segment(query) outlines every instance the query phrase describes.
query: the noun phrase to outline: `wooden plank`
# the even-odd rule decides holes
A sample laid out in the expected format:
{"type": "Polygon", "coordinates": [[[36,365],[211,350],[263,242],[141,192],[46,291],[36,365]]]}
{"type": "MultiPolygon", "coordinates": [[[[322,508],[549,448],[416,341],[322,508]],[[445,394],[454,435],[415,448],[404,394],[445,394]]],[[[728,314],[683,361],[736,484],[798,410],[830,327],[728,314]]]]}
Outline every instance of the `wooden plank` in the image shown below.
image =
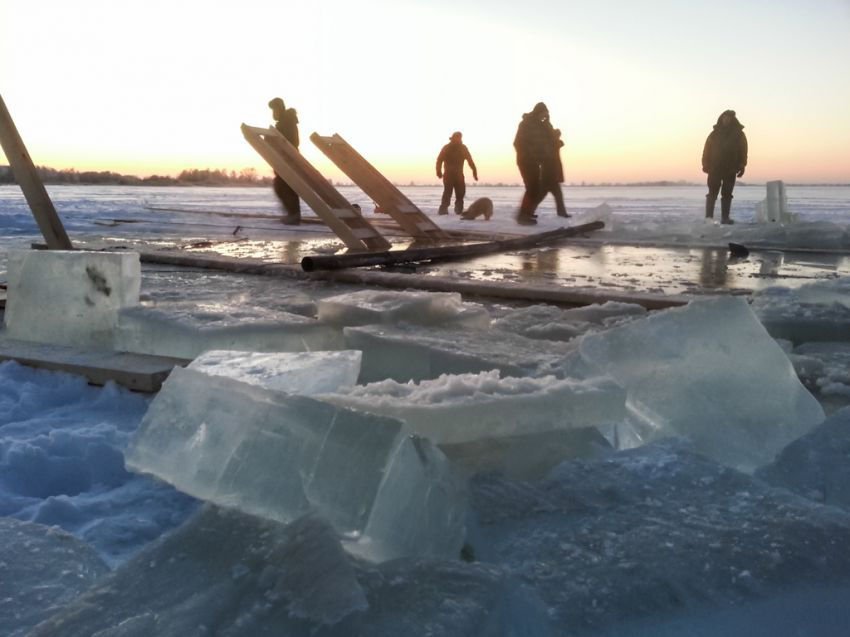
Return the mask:
{"type": "Polygon", "coordinates": [[[310,272],[318,270],[336,270],[348,268],[418,262],[432,262],[462,259],[511,250],[528,249],[603,228],[605,223],[599,221],[511,239],[463,245],[420,248],[365,254],[307,256],[302,259],[301,263],[303,271],[310,272]]]}
{"type": "Polygon", "coordinates": [[[416,206],[382,174],[339,135],[323,136],[313,133],[310,140],[371,198],[376,202],[382,211],[390,215],[403,230],[413,237],[434,240],[446,240],[447,234],[416,206]]]}
{"type": "Polygon", "coordinates": [[[27,366],[54,371],[60,371],[85,376],[91,384],[102,385],[111,380],[130,389],[143,392],[156,392],[175,366],[186,366],[190,360],[176,358],[117,352],[84,350],[71,347],[14,340],[1,336],[0,341],[0,361],[12,360],[27,366]]]}
{"type": "Polygon", "coordinates": [[[246,139],[269,164],[281,178],[285,180],[323,221],[334,231],[351,251],[372,251],[388,249],[391,244],[360,215],[344,197],[274,128],[264,129],[242,124],[242,131],[246,139]],[[368,225],[374,233],[366,241],[351,231],[354,225],[368,225]],[[334,212],[340,208],[349,212],[342,218],[334,212]]]}
{"type": "Polygon", "coordinates": [[[0,144],[9,162],[16,180],[22,191],[49,249],[70,250],[74,248],[41,180],[1,96],[0,97],[0,144]]]}

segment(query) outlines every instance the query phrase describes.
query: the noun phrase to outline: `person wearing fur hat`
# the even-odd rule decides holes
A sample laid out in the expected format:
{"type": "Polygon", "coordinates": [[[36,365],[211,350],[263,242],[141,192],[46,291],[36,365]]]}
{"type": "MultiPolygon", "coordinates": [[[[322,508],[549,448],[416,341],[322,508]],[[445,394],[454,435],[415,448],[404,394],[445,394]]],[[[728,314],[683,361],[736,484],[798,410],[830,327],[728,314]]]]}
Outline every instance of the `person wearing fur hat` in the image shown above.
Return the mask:
{"type": "Polygon", "coordinates": [[[463,170],[464,162],[468,162],[475,180],[478,180],[477,168],[466,145],[462,143],[462,133],[458,131],[453,133],[449,139],[449,143],[443,146],[436,160],[436,175],[443,180],[444,188],[438,214],[448,214],[448,209],[453,191],[455,196],[455,204],[454,209],[456,214],[461,214],[464,209],[464,199],[466,190],[463,170]]]}
{"type": "Polygon", "coordinates": [[[708,193],[706,197],[705,218],[713,219],[715,204],[719,193],[721,197],[721,224],[734,224],[730,217],[732,196],[736,180],[744,175],[747,163],[748,147],[747,139],[743,131],[744,126],[739,122],[734,110],[725,110],[720,116],[706,140],[702,156],[702,169],[707,175],[708,193]]]}
{"type": "MultiPolygon", "coordinates": [[[[300,142],[298,127],[298,118],[295,109],[285,107],[284,101],[277,96],[268,103],[275,121],[275,127],[297,150],[300,142]]],[[[273,190],[281,202],[286,214],[281,222],[288,225],[299,225],[301,220],[300,198],[291,186],[275,173],[273,181],[273,190]]]]}

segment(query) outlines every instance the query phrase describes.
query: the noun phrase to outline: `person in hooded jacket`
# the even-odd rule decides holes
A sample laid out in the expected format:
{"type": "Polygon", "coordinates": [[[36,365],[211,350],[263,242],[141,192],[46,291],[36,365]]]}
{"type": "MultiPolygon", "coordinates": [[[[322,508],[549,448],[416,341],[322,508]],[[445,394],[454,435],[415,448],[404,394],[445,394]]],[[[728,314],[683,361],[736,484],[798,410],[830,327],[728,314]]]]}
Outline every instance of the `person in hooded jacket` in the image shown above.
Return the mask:
{"type": "Polygon", "coordinates": [[[462,141],[462,135],[461,131],[455,131],[449,139],[449,143],[443,146],[436,160],[436,175],[443,180],[444,188],[438,214],[448,214],[448,209],[453,190],[455,195],[455,204],[454,209],[456,214],[462,214],[464,210],[464,200],[466,189],[463,170],[464,162],[468,163],[472,171],[473,177],[478,182],[478,175],[476,166],[467,147],[462,141]]]}
{"type": "Polygon", "coordinates": [[[734,110],[726,110],[719,117],[705,143],[702,158],[702,169],[707,175],[708,193],[706,199],[705,218],[713,219],[716,200],[719,192],[721,199],[721,224],[733,224],[735,222],[730,218],[732,195],[736,180],[744,175],[747,163],[748,143],[741,124],[738,120],[734,110]]]}
{"type": "MultiPolygon", "coordinates": [[[[268,104],[272,111],[272,115],[275,122],[275,127],[297,150],[300,143],[297,112],[294,108],[286,108],[283,100],[278,97],[271,100],[268,104]]],[[[291,186],[275,173],[273,181],[273,190],[281,202],[286,213],[281,222],[288,225],[299,225],[301,220],[300,198],[291,186]]]]}
{"type": "Polygon", "coordinates": [[[516,221],[523,225],[533,225],[537,223],[534,213],[537,207],[546,195],[548,188],[547,176],[551,169],[556,148],[553,136],[553,128],[550,122],[548,108],[544,103],[538,102],[530,112],[523,114],[514,139],[517,163],[525,188],[516,221]]]}

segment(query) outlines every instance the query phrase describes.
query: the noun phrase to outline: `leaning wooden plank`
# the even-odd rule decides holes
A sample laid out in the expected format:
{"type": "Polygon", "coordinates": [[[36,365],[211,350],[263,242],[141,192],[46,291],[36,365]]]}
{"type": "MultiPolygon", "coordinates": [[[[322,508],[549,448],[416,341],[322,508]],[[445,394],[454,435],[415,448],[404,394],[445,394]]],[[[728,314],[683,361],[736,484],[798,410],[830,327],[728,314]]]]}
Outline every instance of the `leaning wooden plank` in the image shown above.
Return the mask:
{"type": "Polygon", "coordinates": [[[319,270],[330,270],[379,265],[387,265],[416,262],[433,262],[462,259],[511,250],[528,249],[603,228],[605,223],[599,221],[588,223],[517,238],[465,245],[422,248],[367,254],[312,256],[304,257],[301,262],[302,270],[309,272],[319,270]]]}
{"type": "Polygon", "coordinates": [[[0,361],[13,360],[24,365],[54,371],[60,371],[85,376],[91,384],[102,385],[111,380],[130,389],[143,392],[156,392],[175,366],[186,366],[191,361],[176,358],[117,352],[83,350],[71,347],[20,341],[0,337],[0,361]]]}
{"type": "Polygon", "coordinates": [[[380,206],[381,210],[389,214],[403,230],[415,238],[426,238],[432,240],[445,240],[447,237],[445,232],[417,207],[394,185],[339,135],[323,136],[313,133],[310,138],[317,147],[330,159],[357,185],[380,206]]]}
{"type": "Polygon", "coordinates": [[[28,153],[1,96],[0,97],[0,144],[9,162],[16,180],[19,185],[43,235],[49,249],[70,250],[72,246],[71,242],[28,153]]]}
{"type": "Polygon", "coordinates": [[[349,202],[274,128],[263,129],[242,124],[243,135],[252,146],[269,164],[281,178],[289,184],[307,204],[340,238],[351,251],[369,251],[386,250],[391,244],[360,215],[356,213],[349,202]],[[348,211],[343,219],[334,212],[340,209],[348,211]],[[369,228],[368,232],[353,232],[354,227],[360,228],[365,227],[369,228]]]}

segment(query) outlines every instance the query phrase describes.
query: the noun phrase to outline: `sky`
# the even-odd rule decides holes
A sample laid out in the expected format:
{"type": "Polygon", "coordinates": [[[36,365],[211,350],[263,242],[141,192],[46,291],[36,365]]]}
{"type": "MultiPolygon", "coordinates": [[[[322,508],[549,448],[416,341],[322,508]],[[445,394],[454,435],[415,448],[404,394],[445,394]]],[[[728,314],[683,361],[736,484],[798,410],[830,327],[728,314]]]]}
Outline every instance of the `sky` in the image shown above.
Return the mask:
{"type": "Polygon", "coordinates": [[[309,141],[309,133],[339,134],[394,182],[436,183],[435,157],[452,132],[460,129],[485,182],[519,183],[512,141],[522,114],[544,100],[567,145],[561,150],[567,182],[702,181],[700,158],[705,138],[722,110],[736,109],[750,143],[748,181],[850,182],[850,0],[688,0],[581,0],[362,0],[201,2],[197,0],[0,0],[0,92],[36,165],[138,174],[176,174],[185,168],[257,169],[261,175],[272,171],[241,136],[240,124],[271,125],[268,101],[278,95],[299,113],[303,154],[330,179],[348,181],[309,141]]]}

